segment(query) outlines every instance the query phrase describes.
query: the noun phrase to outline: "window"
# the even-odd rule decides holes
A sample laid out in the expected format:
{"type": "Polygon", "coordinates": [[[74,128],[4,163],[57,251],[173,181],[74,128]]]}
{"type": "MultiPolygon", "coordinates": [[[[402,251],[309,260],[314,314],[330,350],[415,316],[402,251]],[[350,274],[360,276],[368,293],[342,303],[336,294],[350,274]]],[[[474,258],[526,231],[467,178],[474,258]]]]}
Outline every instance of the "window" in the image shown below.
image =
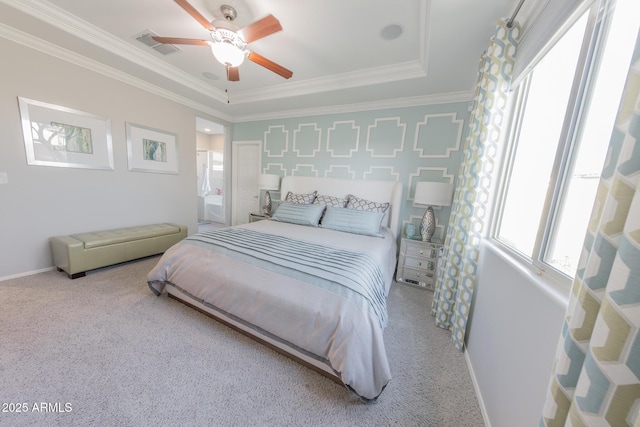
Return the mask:
{"type": "Polygon", "coordinates": [[[614,11],[614,1],[594,1],[593,8],[577,19],[537,64],[517,89],[512,125],[505,162],[501,196],[493,235],[502,245],[539,269],[568,280],[574,277],[588,224],[637,33],[640,4],[637,0],[618,0],[614,11]]]}

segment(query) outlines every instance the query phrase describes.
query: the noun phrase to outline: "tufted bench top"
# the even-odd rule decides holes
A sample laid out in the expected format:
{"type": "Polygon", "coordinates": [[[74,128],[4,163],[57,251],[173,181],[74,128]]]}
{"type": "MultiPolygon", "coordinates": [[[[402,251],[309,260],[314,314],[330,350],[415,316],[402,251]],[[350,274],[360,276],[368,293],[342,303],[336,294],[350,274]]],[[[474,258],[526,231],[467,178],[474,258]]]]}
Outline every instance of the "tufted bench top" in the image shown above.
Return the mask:
{"type": "Polygon", "coordinates": [[[164,223],[160,224],[155,224],[122,228],[92,232],[74,234],[70,236],[83,242],[86,249],[115,244],[129,241],[149,238],[179,233],[181,228],[172,224],[164,223]]]}

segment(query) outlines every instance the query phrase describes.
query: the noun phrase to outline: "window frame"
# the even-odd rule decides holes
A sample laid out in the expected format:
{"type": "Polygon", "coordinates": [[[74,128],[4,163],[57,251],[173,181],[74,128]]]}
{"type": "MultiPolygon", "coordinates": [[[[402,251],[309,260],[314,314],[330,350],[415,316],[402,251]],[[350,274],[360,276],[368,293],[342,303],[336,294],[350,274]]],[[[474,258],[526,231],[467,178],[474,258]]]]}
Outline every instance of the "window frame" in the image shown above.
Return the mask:
{"type": "MultiPolygon", "coordinates": [[[[596,0],[566,28],[575,24],[584,14],[588,14],[585,30],[561,130],[544,203],[531,257],[498,238],[503,215],[507,193],[515,156],[532,75],[535,71],[535,66],[514,90],[510,107],[510,120],[506,132],[505,145],[499,172],[496,197],[494,201],[493,218],[490,229],[489,237],[492,242],[536,274],[547,278],[567,292],[574,278],[544,261],[549,251],[553,233],[561,213],[561,202],[567,191],[584,126],[584,117],[590,106],[608,32],[612,19],[611,8],[616,2],[609,0],[596,0]]],[[[564,33],[554,39],[553,44],[563,37],[564,33]]]]}

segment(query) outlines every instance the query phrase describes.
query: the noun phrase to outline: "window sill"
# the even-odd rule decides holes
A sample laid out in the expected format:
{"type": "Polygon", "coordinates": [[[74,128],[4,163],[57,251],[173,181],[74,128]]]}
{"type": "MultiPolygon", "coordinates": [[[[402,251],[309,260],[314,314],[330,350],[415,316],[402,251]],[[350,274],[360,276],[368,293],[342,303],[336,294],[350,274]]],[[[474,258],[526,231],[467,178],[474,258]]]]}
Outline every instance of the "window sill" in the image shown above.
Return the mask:
{"type": "Polygon", "coordinates": [[[542,291],[555,301],[567,307],[571,288],[571,282],[567,280],[563,280],[537,267],[527,260],[507,249],[499,242],[492,239],[484,238],[481,244],[485,250],[489,250],[518,270],[542,291]]]}

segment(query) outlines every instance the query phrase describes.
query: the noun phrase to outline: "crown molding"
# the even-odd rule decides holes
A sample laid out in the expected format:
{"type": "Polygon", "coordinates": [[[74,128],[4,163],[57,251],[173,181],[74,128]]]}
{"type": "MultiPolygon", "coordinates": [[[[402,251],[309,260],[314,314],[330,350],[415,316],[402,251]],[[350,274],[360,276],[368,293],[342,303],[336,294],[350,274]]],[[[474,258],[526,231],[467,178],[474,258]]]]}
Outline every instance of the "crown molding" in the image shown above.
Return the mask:
{"type": "Polygon", "coordinates": [[[286,83],[261,89],[254,89],[250,91],[243,91],[230,94],[234,104],[240,104],[315,94],[381,84],[403,80],[420,78],[424,78],[427,74],[424,65],[418,61],[411,61],[365,70],[361,70],[314,79],[286,83]]]}
{"type": "MultiPolygon", "coordinates": [[[[186,97],[74,52],[4,24],[0,23],[0,36],[15,42],[149,92],[230,123],[340,113],[462,102],[470,102],[473,92],[462,92],[353,104],[284,111],[262,114],[232,116],[186,97]]],[[[44,0],[0,0],[3,3],[109,52],[154,72],[161,76],[199,93],[206,93],[215,101],[226,104],[228,99],[227,93],[212,86],[144,51],[73,15],[44,0]]],[[[430,0],[420,0],[422,30],[417,60],[364,70],[349,72],[316,79],[288,82],[275,86],[249,90],[232,94],[233,104],[240,104],[286,98],[388,83],[403,80],[427,77],[427,63],[429,44],[429,28],[430,0]]]]}
{"type": "Polygon", "coordinates": [[[49,42],[38,38],[32,35],[4,24],[0,22],[0,37],[4,38],[54,57],[103,75],[129,85],[170,100],[180,104],[211,115],[227,121],[232,121],[232,117],[227,114],[158,86],[150,83],[97,61],[93,60],[49,42]]]}
{"type": "Polygon", "coordinates": [[[474,91],[463,91],[444,94],[425,96],[401,98],[365,103],[337,105],[316,108],[282,111],[270,113],[239,116],[235,116],[233,122],[237,123],[253,121],[269,120],[321,115],[358,112],[365,111],[422,106],[464,102],[468,103],[472,101],[474,95],[474,91]]]}
{"type": "MultiPolygon", "coordinates": [[[[218,89],[146,52],[75,16],[44,0],[0,0],[10,6],[87,42],[145,68],[163,77],[176,82],[198,93],[208,94],[215,101],[226,104],[229,97],[224,90],[218,89]]],[[[247,90],[233,94],[234,103],[239,104],[293,97],[344,89],[380,84],[402,80],[427,76],[427,59],[429,25],[427,25],[430,8],[430,1],[421,0],[420,4],[422,28],[419,47],[418,60],[365,70],[361,70],[315,79],[285,83],[267,88],[247,90]]]]}
{"type": "MultiPolygon", "coordinates": [[[[66,49],[4,24],[0,23],[0,36],[7,39],[46,54],[66,61],[162,97],[194,109],[230,123],[277,119],[306,116],[322,115],[334,113],[344,113],[384,109],[463,102],[470,102],[474,96],[472,91],[416,97],[402,98],[374,102],[331,106],[306,109],[300,109],[261,114],[232,116],[153,84],[66,49]]],[[[399,70],[409,76],[413,75],[424,76],[424,72],[418,64],[414,62],[413,67],[406,64],[399,70]]],[[[327,91],[328,87],[338,88],[340,83],[336,82],[332,83],[326,79],[317,79],[315,85],[327,91]]],[[[353,79],[358,74],[353,73],[353,79]]]]}
{"type": "Polygon", "coordinates": [[[151,54],[113,36],[109,33],[77,17],[44,0],[1,0],[12,7],[64,31],[79,39],[83,40],[109,52],[150,70],[168,79],[179,83],[188,88],[200,93],[207,93],[215,100],[222,103],[226,103],[227,97],[226,93],[165,62],[151,54]]]}

